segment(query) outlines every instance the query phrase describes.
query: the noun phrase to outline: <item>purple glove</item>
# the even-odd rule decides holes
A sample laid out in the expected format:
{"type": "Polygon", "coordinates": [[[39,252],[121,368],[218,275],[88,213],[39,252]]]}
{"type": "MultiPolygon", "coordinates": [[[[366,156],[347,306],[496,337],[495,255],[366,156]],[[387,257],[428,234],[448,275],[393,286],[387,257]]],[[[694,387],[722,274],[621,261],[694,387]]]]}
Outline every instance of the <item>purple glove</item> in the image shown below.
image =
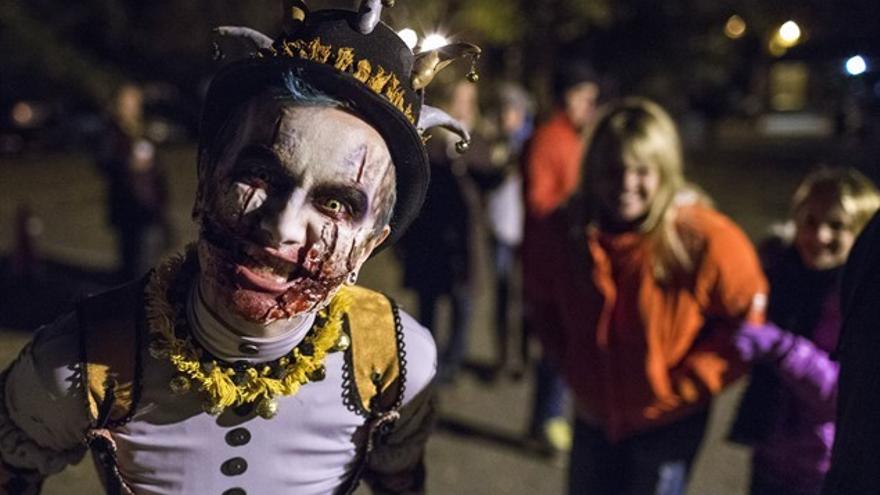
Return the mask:
{"type": "Polygon", "coordinates": [[[781,329],[771,323],[759,325],[744,323],[733,337],[734,344],[739,353],[741,359],[746,362],[768,361],[782,358],[794,346],[796,337],[792,334],[781,329]]]}
{"type": "Polygon", "coordinates": [[[746,362],[773,362],[774,368],[782,380],[795,394],[804,406],[814,412],[823,421],[833,420],[835,411],[839,368],[838,364],[830,360],[826,352],[818,348],[809,340],[781,329],[771,323],[763,325],[755,325],[746,323],[733,335],[733,342],[742,360],[746,362]]]}

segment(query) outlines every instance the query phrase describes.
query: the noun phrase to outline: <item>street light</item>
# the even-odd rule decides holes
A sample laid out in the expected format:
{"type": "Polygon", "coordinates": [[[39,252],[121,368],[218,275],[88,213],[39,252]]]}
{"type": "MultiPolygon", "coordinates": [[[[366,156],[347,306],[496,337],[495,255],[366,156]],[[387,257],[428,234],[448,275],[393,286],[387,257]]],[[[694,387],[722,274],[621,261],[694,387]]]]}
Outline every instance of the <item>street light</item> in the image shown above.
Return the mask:
{"type": "Polygon", "coordinates": [[[782,24],[773,34],[769,40],[768,49],[771,54],[776,57],[780,57],[786,53],[788,49],[793,47],[800,42],[802,35],[800,26],[794,20],[789,20],[782,24]]]}
{"type": "Polygon", "coordinates": [[[845,65],[845,69],[847,73],[853,76],[857,76],[863,74],[867,69],[867,64],[864,58],[860,55],[856,55],[851,57],[846,61],[845,65]]]}
{"type": "Polygon", "coordinates": [[[36,114],[32,105],[23,101],[19,101],[13,107],[11,113],[12,120],[20,127],[27,127],[34,123],[36,114]]]}
{"type": "Polygon", "coordinates": [[[786,48],[790,48],[797,44],[801,37],[801,30],[798,24],[794,20],[789,20],[780,26],[778,30],[778,38],[781,45],[786,48]]]}
{"type": "Polygon", "coordinates": [[[745,34],[747,26],[744,20],[741,16],[734,14],[727,21],[725,25],[724,32],[726,36],[732,39],[736,39],[740,38],[745,34]]]}

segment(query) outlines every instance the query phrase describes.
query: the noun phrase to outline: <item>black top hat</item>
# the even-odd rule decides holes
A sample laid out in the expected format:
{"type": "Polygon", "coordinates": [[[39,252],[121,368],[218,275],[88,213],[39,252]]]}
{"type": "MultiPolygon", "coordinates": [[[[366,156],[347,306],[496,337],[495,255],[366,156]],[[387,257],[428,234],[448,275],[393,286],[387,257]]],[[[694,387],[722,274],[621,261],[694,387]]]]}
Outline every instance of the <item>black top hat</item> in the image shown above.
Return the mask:
{"type": "MultiPolygon", "coordinates": [[[[285,33],[274,40],[247,28],[218,28],[219,33],[247,38],[257,50],[252,57],[232,63],[219,71],[210,84],[202,114],[200,133],[200,154],[208,149],[232,111],[242,103],[271,87],[283,87],[285,75],[291,72],[317,89],[346,103],[348,108],[376,128],[387,144],[395,167],[397,179],[397,201],[391,221],[391,234],[383,246],[393,244],[416,216],[423,202],[429,179],[429,167],[420,132],[436,124],[462,131],[462,127],[444,113],[423,104],[426,70],[429,79],[453,57],[442,50],[415,55],[393,29],[378,20],[381,6],[376,0],[364,0],[360,12],[341,10],[323,10],[309,13],[303,2],[288,2],[285,8],[285,33]]],[[[480,50],[472,45],[463,44],[455,55],[468,54],[475,58],[480,50]]]]}

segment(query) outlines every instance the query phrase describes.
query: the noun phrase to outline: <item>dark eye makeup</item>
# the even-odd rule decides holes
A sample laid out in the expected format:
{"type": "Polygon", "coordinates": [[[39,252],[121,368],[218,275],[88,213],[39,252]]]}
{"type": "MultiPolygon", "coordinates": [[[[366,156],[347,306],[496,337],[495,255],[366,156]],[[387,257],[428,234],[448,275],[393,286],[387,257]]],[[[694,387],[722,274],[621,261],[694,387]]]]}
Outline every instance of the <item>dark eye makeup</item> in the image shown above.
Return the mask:
{"type": "Polygon", "coordinates": [[[334,218],[349,218],[353,220],[360,220],[365,216],[368,202],[365,194],[360,190],[356,188],[344,185],[324,185],[316,187],[312,194],[314,204],[322,211],[334,218]]]}
{"type": "MultiPolygon", "coordinates": [[[[232,170],[231,177],[233,181],[240,182],[265,189],[286,190],[295,186],[296,180],[290,176],[272,149],[263,145],[252,145],[242,150],[232,170]]],[[[315,207],[328,216],[335,219],[347,219],[356,221],[365,217],[369,203],[366,192],[349,184],[316,184],[310,193],[311,200],[315,207]]]]}
{"type": "Polygon", "coordinates": [[[258,187],[265,187],[282,183],[287,176],[283,172],[283,168],[272,150],[267,147],[258,145],[245,148],[239,155],[231,173],[231,178],[236,181],[251,184],[258,187]]]}

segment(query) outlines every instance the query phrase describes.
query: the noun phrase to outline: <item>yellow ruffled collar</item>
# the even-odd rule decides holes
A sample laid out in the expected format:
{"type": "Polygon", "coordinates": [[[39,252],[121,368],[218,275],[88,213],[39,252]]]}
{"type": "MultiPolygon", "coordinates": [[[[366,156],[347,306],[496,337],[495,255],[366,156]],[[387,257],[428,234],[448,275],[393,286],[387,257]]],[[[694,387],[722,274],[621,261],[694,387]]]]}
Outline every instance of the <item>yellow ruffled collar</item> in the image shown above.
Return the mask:
{"type": "Polygon", "coordinates": [[[211,415],[220,415],[226,408],[256,403],[258,415],[270,419],[277,411],[277,397],[295,395],[301,386],[311,381],[321,381],[325,375],[324,361],[328,353],[342,351],[348,347],[349,339],[342,327],[343,316],[350,306],[350,295],[345,287],[341,288],[327,307],[319,311],[314,325],[302,342],[281,358],[265,363],[230,363],[218,360],[201,348],[189,332],[185,314],[186,293],[198,269],[194,248],[190,246],[185,254],[173,256],[160,265],[153,273],[146,288],[146,311],[150,338],[149,351],[154,358],[168,360],[178,373],[169,383],[170,390],[178,395],[194,391],[202,397],[204,410],[211,415]]]}

